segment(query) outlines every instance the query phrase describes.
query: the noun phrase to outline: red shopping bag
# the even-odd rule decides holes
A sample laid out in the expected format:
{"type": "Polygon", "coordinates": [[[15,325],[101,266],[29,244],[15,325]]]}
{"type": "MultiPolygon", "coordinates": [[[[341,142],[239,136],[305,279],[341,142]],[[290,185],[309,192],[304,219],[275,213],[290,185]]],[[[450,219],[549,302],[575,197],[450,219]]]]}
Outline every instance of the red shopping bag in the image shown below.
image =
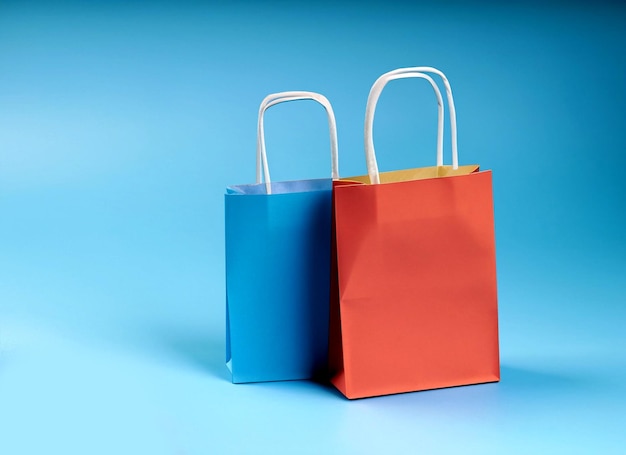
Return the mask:
{"type": "Polygon", "coordinates": [[[478,165],[458,166],[454,104],[449,84],[443,73],[427,66],[392,71],[380,77],[371,89],[366,111],[366,153],[369,175],[336,181],[333,190],[333,264],[332,268],[329,361],[332,382],[348,399],[496,381],[500,379],[493,200],[491,171],[480,171],[478,165]],[[436,84],[422,72],[431,72],[441,76],[446,87],[452,130],[453,166],[443,166],[442,147],[443,116],[441,96],[436,88],[440,107],[437,166],[382,173],[378,172],[372,138],[374,110],[382,89],[389,80],[408,77],[422,77],[436,84]]]}

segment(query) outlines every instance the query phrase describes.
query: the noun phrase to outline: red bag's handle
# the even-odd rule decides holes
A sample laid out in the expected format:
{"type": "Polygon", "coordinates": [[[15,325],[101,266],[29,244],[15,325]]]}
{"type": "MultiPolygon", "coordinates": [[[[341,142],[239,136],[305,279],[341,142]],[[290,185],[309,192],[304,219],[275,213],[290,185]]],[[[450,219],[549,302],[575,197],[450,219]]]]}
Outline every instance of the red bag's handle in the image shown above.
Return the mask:
{"type": "MultiPolygon", "coordinates": [[[[453,169],[458,169],[457,131],[456,124],[456,113],[451,88],[449,82],[444,73],[432,67],[411,67],[397,69],[386,73],[379,77],[373,85],[369,94],[366,109],[364,135],[366,160],[370,182],[374,184],[380,183],[379,173],[375,153],[373,142],[373,123],[375,110],[377,102],[384,87],[389,81],[402,78],[423,78],[428,80],[435,88],[437,86],[432,79],[423,73],[432,73],[440,76],[445,86],[450,112],[451,137],[452,153],[452,161],[453,169]]],[[[436,88],[436,94],[438,94],[439,114],[437,151],[437,166],[443,166],[443,113],[441,95],[438,88],[436,88]]]]}
{"type": "Polygon", "coordinates": [[[264,178],[267,194],[271,194],[270,176],[266,153],[264,133],[264,113],[270,107],[280,103],[298,100],[313,100],[321,104],[327,112],[330,134],[331,156],[331,176],[334,180],[339,178],[338,167],[338,147],[336,122],[333,109],[330,103],[326,97],[318,93],[305,91],[287,91],[269,95],[263,100],[259,108],[257,138],[257,154],[256,183],[262,183],[264,178]]]}

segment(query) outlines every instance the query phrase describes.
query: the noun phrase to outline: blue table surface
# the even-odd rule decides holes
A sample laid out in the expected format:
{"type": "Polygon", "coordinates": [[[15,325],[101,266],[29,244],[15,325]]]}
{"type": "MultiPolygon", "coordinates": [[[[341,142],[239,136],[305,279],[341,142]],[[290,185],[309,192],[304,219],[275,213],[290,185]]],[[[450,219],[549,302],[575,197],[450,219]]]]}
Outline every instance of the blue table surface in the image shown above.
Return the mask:
{"type": "MultiPolygon", "coordinates": [[[[357,2],[237,2],[227,5],[197,2],[8,2],[0,4],[0,454],[347,454],[410,453],[439,454],[626,453],[626,243],[625,239],[626,177],[626,85],[626,7],[612,2],[447,3],[357,2]],[[368,89],[379,75],[396,67],[430,65],[445,71],[453,87],[458,118],[460,162],[493,169],[502,382],[350,401],[326,385],[303,381],[232,385],[225,364],[224,192],[228,185],[254,183],[257,109],[265,94],[286,90],[312,90],[325,94],[334,106],[338,124],[340,175],[364,175],[363,122],[368,89]]],[[[389,83],[378,105],[374,136],[381,171],[435,164],[436,102],[424,81],[406,80],[389,83]]],[[[309,101],[273,107],[265,119],[268,156],[274,181],[330,176],[328,128],[322,109],[309,101]]]]}

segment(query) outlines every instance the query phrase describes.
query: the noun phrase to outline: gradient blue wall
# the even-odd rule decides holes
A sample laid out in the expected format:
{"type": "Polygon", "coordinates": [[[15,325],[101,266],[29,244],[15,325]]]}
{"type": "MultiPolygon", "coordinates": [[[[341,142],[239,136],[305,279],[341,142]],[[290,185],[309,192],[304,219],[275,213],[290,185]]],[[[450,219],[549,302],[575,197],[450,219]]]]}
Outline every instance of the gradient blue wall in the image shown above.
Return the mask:
{"type": "MultiPolygon", "coordinates": [[[[626,198],[626,8],[618,3],[433,2],[413,5],[392,2],[234,2],[129,2],[3,2],[0,6],[0,453],[599,453],[622,453],[626,441],[619,423],[626,408],[626,335],[626,242],[624,238],[626,198]],[[365,174],[362,132],[367,91],[378,75],[395,68],[416,65],[436,66],[448,74],[457,104],[460,163],[476,163],[494,171],[500,307],[502,383],[348,402],[326,387],[307,383],[231,386],[223,365],[224,335],[223,192],[227,185],[254,181],[257,107],[267,93],[291,89],[320,91],[334,104],[339,130],[340,174],[365,174]]],[[[380,168],[387,170],[435,163],[436,104],[428,85],[412,80],[391,82],[380,100],[374,131],[380,168]]],[[[266,122],[267,148],[274,180],[329,176],[328,130],[322,109],[311,103],[293,103],[270,110],[266,122]]]]}

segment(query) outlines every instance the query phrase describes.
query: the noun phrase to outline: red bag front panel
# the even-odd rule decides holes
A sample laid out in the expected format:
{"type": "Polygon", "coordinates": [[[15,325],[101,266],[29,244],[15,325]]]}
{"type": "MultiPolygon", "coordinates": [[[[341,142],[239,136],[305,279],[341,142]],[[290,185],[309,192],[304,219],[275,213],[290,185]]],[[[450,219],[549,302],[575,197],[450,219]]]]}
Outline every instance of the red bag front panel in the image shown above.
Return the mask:
{"type": "Polygon", "coordinates": [[[334,189],[335,241],[337,274],[334,278],[331,312],[330,358],[332,381],[347,397],[354,398],[494,381],[499,380],[499,366],[494,224],[491,171],[459,176],[375,185],[337,183],[334,189]]]}

